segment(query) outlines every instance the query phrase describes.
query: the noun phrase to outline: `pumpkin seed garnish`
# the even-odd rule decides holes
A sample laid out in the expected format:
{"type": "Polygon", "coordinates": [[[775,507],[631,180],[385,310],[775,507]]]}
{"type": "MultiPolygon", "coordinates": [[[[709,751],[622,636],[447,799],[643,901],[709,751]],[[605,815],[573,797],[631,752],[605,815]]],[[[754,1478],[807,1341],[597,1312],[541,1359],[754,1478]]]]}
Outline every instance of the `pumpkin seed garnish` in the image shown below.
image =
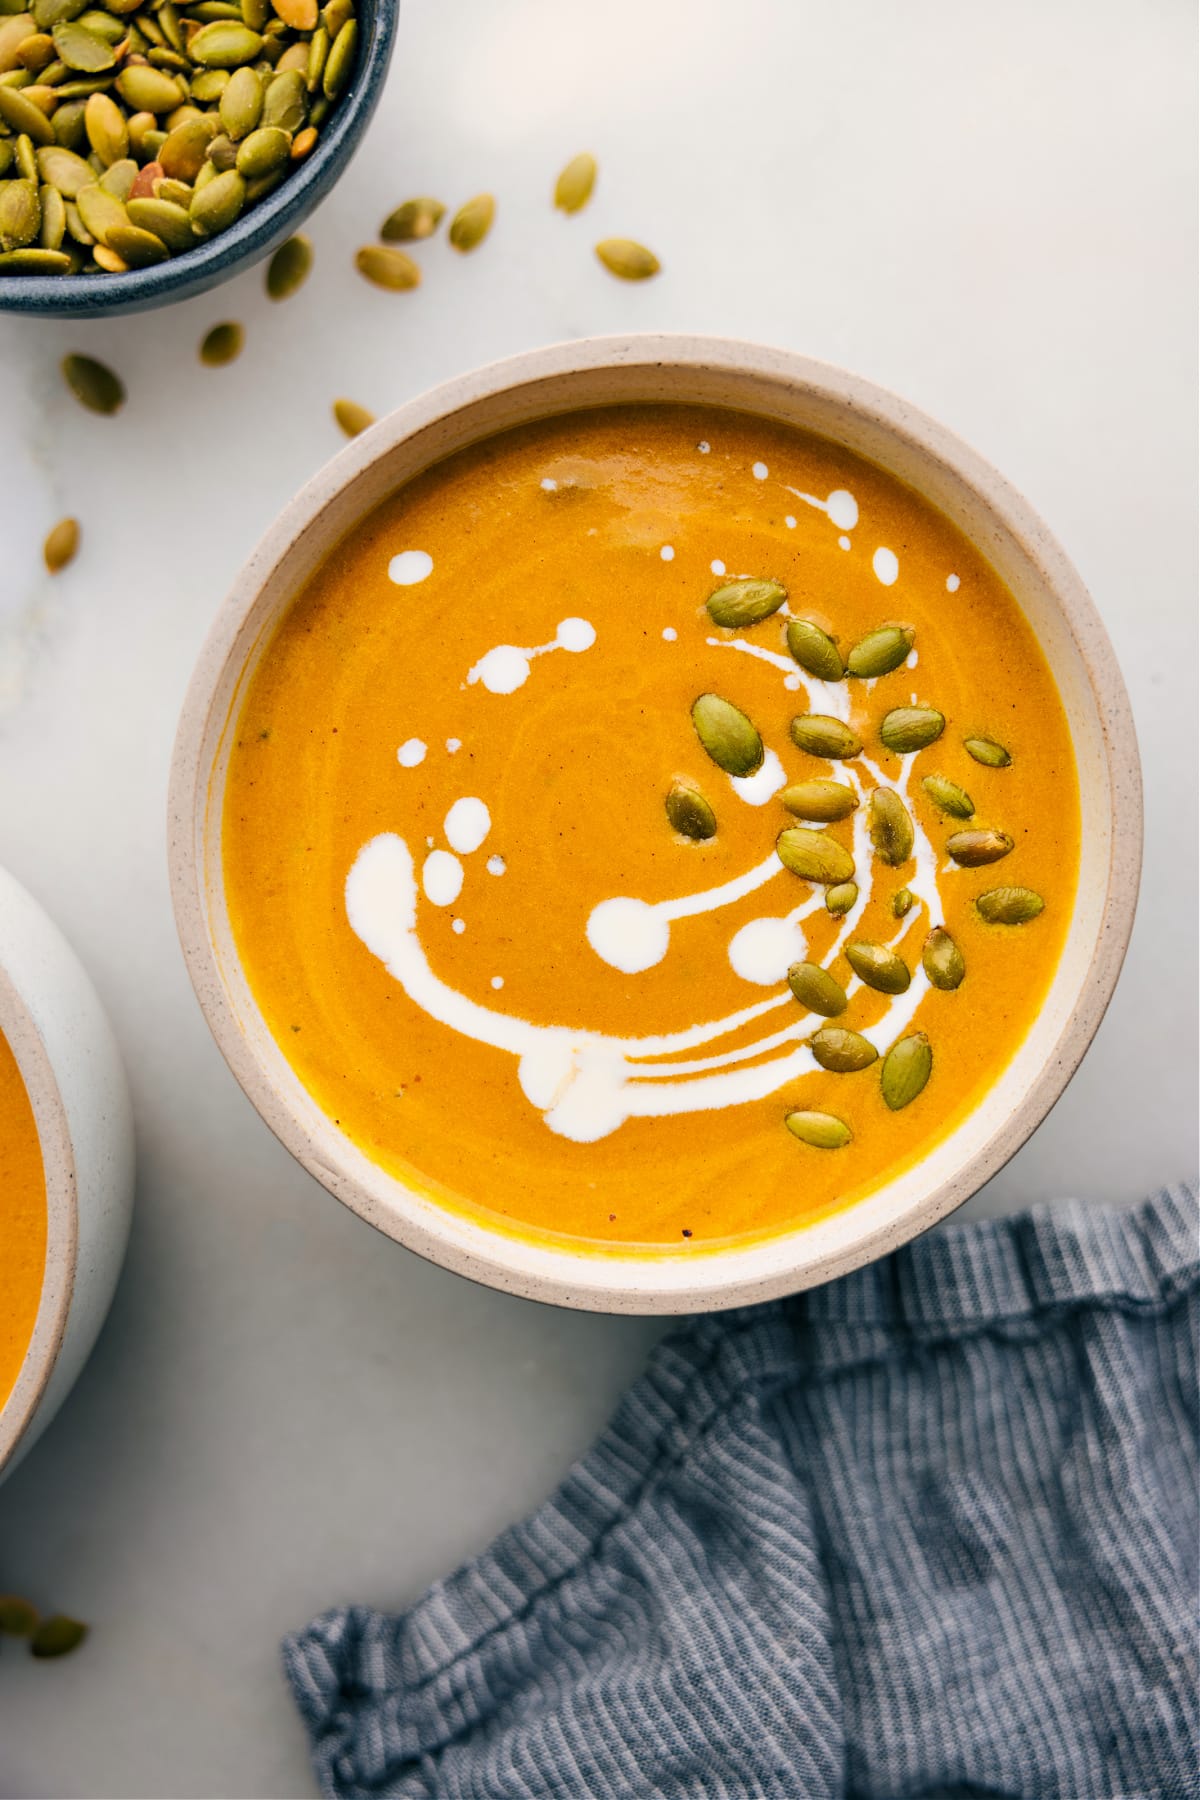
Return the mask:
{"type": "Polygon", "coordinates": [[[821,1067],[831,1072],[843,1073],[856,1072],[868,1067],[877,1060],[878,1052],[868,1039],[858,1032],[842,1027],[828,1026],[820,1029],[809,1041],[814,1057],[821,1067]]]}
{"type": "Polygon", "coordinates": [[[872,791],[869,802],[869,834],[877,856],[889,866],[899,867],[912,856],[915,839],[913,823],[904,802],[896,791],[889,788],[877,787],[872,791]]]}
{"type": "Polygon", "coordinates": [[[575,156],[567,163],[558,176],[554,191],[554,206],[570,215],[581,210],[591,197],[597,176],[597,161],[591,153],[584,152],[575,156]]]}
{"type": "Polygon", "coordinates": [[[599,261],[615,276],[626,281],[639,281],[653,277],[662,270],[659,260],[648,248],[631,239],[616,237],[603,240],[594,247],[599,261]]]}
{"type": "Polygon", "coordinates": [[[717,834],[717,821],[713,809],[697,788],[678,780],[666,795],[665,806],[668,819],[673,829],[681,835],[694,841],[708,841],[717,834]]]}
{"type": "Polygon", "coordinates": [[[932,1053],[928,1038],[922,1031],[899,1040],[888,1050],[880,1073],[881,1091],[886,1105],[893,1111],[901,1110],[918,1097],[928,1082],[932,1068],[932,1053]]]}
{"type": "Polygon", "coordinates": [[[785,1124],[792,1134],[805,1144],[818,1149],[838,1149],[848,1144],[852,1138],[852,1131],[840,1118],[826,1113],[808,1110],[793,1110],[786,1115],[785,1124]]]}
{"type": "Polygon", "coordinates": [[[929,934],[922,949],[922,963],[926,974],[932,986],[943,991],[952,991],[960,985],[965,975],[965,964],[961,951],[948,931],[943,926],[937,926],[929,934]]]}
{"type": "Polygon", "coordinates": [[[295,234],[277,249],[269,262],[266,278],[266,290],[272,300],[283,300],[295,293],[307,278],[312,266],[313,256],[311,241],[305,234],[295,234]]]}
{"type": "Polygon", "coordinates": [[[833,822],[846,818],[856,810],[860,801],[854,790],[843,784],[827,778],[789,785],[776,796],[789,812],[802,819],[823,822],[833,822]]]}
{"type": "Polygon", "coordinates": [[[1006,833],[992,829],[965,830],[952,834],[947,841],[947,852],[955,862],[964,867],[982,866],[999,860],[1008,855],[1014,847],[1014,840],[1006,833]]]}
{"type": "Polygon", "coordinates": [[[963,820],[970,820],[974,815],[974,804],[969,795],[959,786],[944,776],[935,774],[923,777],[922,787],[936,806],[953,817],[963,820]]]}
{"type": "Polygon", "coordinates": [[[395,292],[411,290],[419,285],[421,278],[420,266],[403,251],[389,246],[368,245],[358,249],[355,260],[357,269],[366,279],[378,286],[395,292]]]}
{"type": "Polygon", "coordinates": [[[207,366],[218,367],[226,365],[236,359],[244,347],[245,334],[243,326],[235,322],[223,322],[212,327],[202,340],[199,351],[200,360],[207,366]]]}
{"type": "Polygon", "coordinates": [[[840,681],[844,675],[843,661],[834,639],[817,625],[808,620],[793,618],[788,621],[786,633],[787,647],[794,661],[804,670],[819,679],[827,681],[840,681]]]}
{"type": "Polygon", "coordinates": [[[753,625],[773,615],[787,599],[787,590],[778,582],[765,579],[739,579],[722,585],[709,596],[706,605],[711,618],[718,626],[735,629],[753,625]]]}
{"type": "Polygon", "coordinates": [[[835,886],[853,879],[855,861],[849,851],[827,834],[801,826],[793,826],[781,832],[776,841],[776,852],[785,868],[800,878],[816,884],[835,886]]]}
{"type": "Polygon", "coordinates": [[[832,974],[820,966],[811,962],[797,962],[788,969],[787,980],[794,997],[806,1009],[826,1017],[834,1017],[845,1011],[848,1002],[845,990],[832,974]]]}
{"type": "Polygon", "coordinates": [[[827,912],[832,916],[838,917],[847,914],[857,902],[859,891],[856,882],[849,881],[826,888],[825,903],[827,912]]]}
{"type": "Polygon", "coordinates": [[[892,995],[906,992],[911,982],[910,972],[903,959],[887,946],[860,940],[847,945],[845,951],[846,957],[854,971],[865,984],[875,990],[892,995]]]}
{"type": "Polygon", "coordinates": [[[915,904],[915,897],[909,887],[902,887],[893,895],[891,905],[893,916],[897,919],[901,919],[907,916],[915,904]]]}
{"type": "Polygon", "coordinates": [[[445,207],[440,201],[429,197],[418,197],[404,202],[388,215],[380,229],[380,237],[386,243],[398,243],[425,240],[433,235],[445,214],[445,207]]]}
{"type": "Polygon", "coordinates": [[[981,917],[989,923],[1008,925],[1022,924],[1036,918],[1044,909],[1045,902],[1039,894],[1027,888],[1012,886],[990,890],[976,897],[975,905],[981,917]]]}
{"type": "Polygon", "coordinates": [[[894,671],[906,661],[911,650],[915,634],[908,626],[886,625],[868,634],[853,646],[847,657],[847,672],[852,676],[863,679],[875,679],[894,671]]]}
{"type": "Polygon", "coordinates": [[[64,358],[61,365],[63,375],[69,387],[81,404],[93,411],[105,415],[115,414],[125,401],[126,391],[119,377],[105,365],[87,356],[72,353],[64,358]]]}
{"type": "Polygon", "coordinates": [[[55,1615],[38,1623],[30,1636],[29,1645],[31,1655],[38,1659],[51,1659],[70,1653],[82,1643],[88,1632],[86,1625],[65,1615],[55,1615]]]}
{"type": "Polygon", "coordinates": [[[77,552],[80,536],[78,521],[68,516],[55,524],[45,538],[43,552],[46,568],[52,574],[58,573],[72,561],[77,552]]]}
{"type": "Polygon", "coordinates": [[[492,227],[496,210],[494,197],[487,192],[474,197],[463,204],[455,214],[448,229],[449,241],[454,248],[463,253],[471,252],[483,242],[492,227]]]}
{"type": "Polygon", "coordinates": [[[716,765],[732,776],[740,778],[754,773],[764,762],[764,747],[759,733],[747,716],[729,702],[714,693],[704,693],[694,702],[691,713],[693,725],[704,749],[716,765]]]}
{"type": "Polygon", "coordinates": [[[971,737],[964,739],[964,747],[972,758],[982,765],[994,768],[1008,767],[1012,761],[1011,755],[1005,747],[996,741],[982,737],[971,737]]]}
{"type": "Polygon", "coordinates": [[[880,736],[886,747],[900,754],[909,754],[927,747],[941,736],[945,725],[944,715],[935,709],[926,707],[902,707],[890,710],[883,720],[880,729],[880,736]]]}
{"type": "Polygon", "coordinates": [[[859,755],[863,747],[861,741],[850,728],[840,720],[828,715],[808,714],[796,717],[791,721],[790,732],[793,741],[798,748],[826,760],[846,760],[859,755]]]}
{"type": "Polygon", "coordinates": [[[337,423],[348,438],[353,438],[373,424],[376,416],[354,401],[345,398],[336,400],[333,404],[333,413],[337,423]]]}

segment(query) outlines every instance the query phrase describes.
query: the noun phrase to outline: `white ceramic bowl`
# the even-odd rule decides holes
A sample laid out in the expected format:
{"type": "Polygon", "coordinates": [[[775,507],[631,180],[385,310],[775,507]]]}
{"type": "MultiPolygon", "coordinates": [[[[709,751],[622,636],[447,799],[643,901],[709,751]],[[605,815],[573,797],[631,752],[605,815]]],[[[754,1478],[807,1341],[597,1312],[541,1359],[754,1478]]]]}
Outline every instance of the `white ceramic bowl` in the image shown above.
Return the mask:
{"type": "Polygon", "coordinates": [[[126,1246],[133,1190],[134,1154],[132,1122],[124,1074],[116,1044],[92,984],[70,946],[31,896],[6,872],[0,869],[0,1029],[14,1054],[34,1110],[45,1172],[48,1219],[46,1271],[32,1337],[12,1393],[0,1411],[0,1479],[12,1470],[50,1421],[82,1369],[108,1309],[126,1246]]]}
{"type": "Polygon", "coordinates": [[[519,1294],[598,1311],[677,1312],[753,1302],[822,1282],[896,1247],[961,1204],[1016,1151],[1059,1097],[1097,1028],[1114,988],[1132,925],[1141,854],[1141,792],[1136,740],[1122,678],[1094,606],[1060,547],[1024,500],[986,463],[946,430],[905,402],[848,373],[781,351],[724,340],[650,336],[586,340],[534,351],[448,383],[412,401],[356,440],[314,477],[279,517],[240,574],[217,617],[189,690],[175,751],[170,804],[170,858],[177,922],[194,986],[222,1052],[264,1119],[304,1165],[348,1206],[392,1237],[453,1270],[519,1294]],[[1072,731],[1081,787],[1082,855],[1078,894],[1064,955],[1043,1008],[1021,1049],[978,1108],[912,1168],[848,1209],[813,1224],[743,1247],[644,1254],[578,1253],[492,1232],[485,1223],[445,1211],[368,1160],[316,1106],[269,1035],[242,972],[230,930],[222,884],[220,826],[229,745],[248,676],[290,600],[335,543],[378,502],[430,464],[506,427],[579,407],[638,401],[687,402],[741,410],[818,432],[892,472],[938,506],[988,558],[1022,604],[1055,673],[1072,731]]]}

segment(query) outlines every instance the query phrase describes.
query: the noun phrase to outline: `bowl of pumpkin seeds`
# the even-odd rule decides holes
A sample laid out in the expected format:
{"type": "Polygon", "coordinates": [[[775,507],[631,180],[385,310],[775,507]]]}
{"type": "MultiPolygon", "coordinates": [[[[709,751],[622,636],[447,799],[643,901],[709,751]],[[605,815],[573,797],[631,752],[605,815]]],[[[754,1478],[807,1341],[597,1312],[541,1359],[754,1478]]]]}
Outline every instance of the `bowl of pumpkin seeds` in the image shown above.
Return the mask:
{"type": "Polygon", "coordinates": [[[145,309],[196,294],[274,250],[327,193],[354,151],[382,92],[395,30],[395,0],[0,0],[0,310],[82,317],[145,309]]]}

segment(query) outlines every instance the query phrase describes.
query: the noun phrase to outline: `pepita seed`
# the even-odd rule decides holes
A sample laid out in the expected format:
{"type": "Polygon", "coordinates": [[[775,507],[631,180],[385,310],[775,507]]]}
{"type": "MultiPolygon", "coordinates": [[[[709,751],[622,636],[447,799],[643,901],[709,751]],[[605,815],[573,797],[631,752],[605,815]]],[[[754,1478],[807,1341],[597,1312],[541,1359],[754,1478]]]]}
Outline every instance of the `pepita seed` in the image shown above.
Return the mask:
{"type": "Polygon", "coordinates": [[[316,27],[308,43],[308,52],[305,67],[303,71],[306,89],[311,96],[321,91],[330,48],[329,34],[323,25],[316,27]]]}
{"type": "Polygon", "coordinates": [[[753,774],[764,762],[764,749],[761,737],[749,718],[731,703],[713,693],[705,693],[698,697],[691,710],[693,726],[706,753],[725,772],[738,778],[753,774]]]}
{"type": "Polygon", "coordinates": [[[215,138],[213,122],[205,117],[183,120],[169,132],[156,158],[166,177],[190,183],[194,182],[215,138]]]}
{"type": "Polygon", "coordinates": [[[424,240],[433,235],[445,214],[445,207],[438,200],[428,197],[418,197],[404,202],[388,215],[381,228],[380,235],[385,242],[392,243],[424,240]]]}
{"type": "Polygon", "coordinates": [[[976,897],[975,905],[981,917],[989,923],[1008,925],[1022,924],[1036,918],[1044,909],[1045,902],[1039,894],[1027,888],[1012,886],[990,890],[976,897]]]}
{"type": "Polygon", "coordinates": [[[62,252],[31,246],[0,253],[0,271],[9,275],[55,275],[67,272],[71,265],[71,256],[62,252]]]}
{"type": "Polygon", "coordinates": [[[98,268],[110,273],[122,273],[128,271],[128,266],[122,257],[105,244],[95,243],[92,252],[92,260],[98,268]]]}
{"type": "Polygon", "coordinates": [[[676,782],[666,796],[665,807],[668,819],[673,829],[681,835],[694,841],[708,841],[717,834],[717,821],[714,811],[703,795],[695,787],[683,782],[676,782]]]}
{"type": "Polygon", "coordinates": [[[177,78],[146,64],[127,65],[116,78],[116,90],[134,112],[146,112],[156,115],[169,112],[181,103],[183,95],[177,78]]]}
{"type": "Polygon", "coordinates": [[[195,231],[202,236],[210,236],[228,228],[240,214],[246,195],[246,185],[242,176],[234,169],[215,175],[213,179],[194,192],[190,210],[191,219],[195,231]]]}
{"type": "Polygon", "coordinates": [[[554,191],[554,206],[569,214],[577,213],[586,205],[593,191],[597,174],[597,161],[591,153],[584,152],[575,156],[567,163],[558,176],[554,191]]]}
{"type": "Polygon", "coordinates": [[[318,9],[317,0],[270,0],[273,10],[280,20],[293,31],[302,32],[310,32],[316,27],[318,19],[318,9]]]}
{"type": "Polygon", "coordinates": [[[311,270],[313,257],[311,242],[304,234],[296,234],[279,247],[271,257],[266,276],[266,290],[272,300],[283,300],[295,293],[306,279],[311,270]]]}
{"type": "Polygon", "coordinates": [[[807,672],[824,681],[841,681],[845,673],[842,657],[833,638],[812,621],[794,618],[789,620],[786,632],[787,647],[794,661],[807,672]]]}
{"type": "Polygon", "coordinates": [[[52,574],[58,573],[72,561],[77,552],[80,536],[78,521],[67,516],[51,528],[44,541],[43,554],[46,568],[52,574]]]}
{"type": "Polygon", "coordinates": [[[491,194],[483,193],[469,200],[456,212],[448,228],[449,241],[456,250],[467,253],[477,248],[488,234],[494,221],[495,201],[491,194]]]}
{"type": "Polygon", "coordinates": [[[33,182],[22,178],[8,181],[0,185],[0,251],[10,253],[32,244],[37,237],[40,228],[41,214],[38,186],[33,182]]]}
{"type": "Polygon", "coordinates": [[[184,207],[159,197],[131,198],[127,205],[127,214],[132,225],[152,233],[174,253],[185,251],[196,241],[189,213],[184,207]]]}
{"type": "Polygon", "coordinates": [[[935,709],[926,707],[901,707],[893,709],[886,714],[880,728],[881,739],[887,748],[899,754],[909,754],[923,749],[940,737],[945,727],[945,716],[935,709]]]}
{"type": "Polygon", "coordinates": [[[965,963],[960,949],[948,931],[939,925],[928,934],[922,952],[922,963],[930,984],[939,990],[952,991],[960,985],[965,975],[965,963]]]}
{"type": "Polygon", "coordinates": [[[84,125],[89,144],[104,165],[108,167],[128,156],[130,148],[129,129],[124,116],[109,94],[97,93],[88,97],[84,106],[84,125]]]}
{"type": "Polygon", "coordinates": [[[36,184],[40,181],[37,160],[32,141],[27,134],[22,134],[16,139],[15,154],[17,177],[30,181],[36,184]]]}
{"type": "Polygon", "coordinates": [[[99,175],[99,186],[104,192],[124,205],[131,193],[138,174],[137,163],[132,159],[126,158],[112,165],[99,175]]]}
{"type": "Polygon", "coordinates": [[[34,1658],[41,1659],[55,1658],[70,1653],[82,1643],[87,1634],[88,1626],[64,1615],[56,1615],[40,1622],[35,1628],[29,1640],[30,1653],[34,1658]]]}
{"type": "Polygon", "coordinates": [[[842,1027],[828,1026],[820,1029],[810,1040],[810,1047],[816,1060],[821,1067],[831,1072],[843,1073],[856,1072],[868,1067],[877,1060],[878,1052],[868,1039],[858,1032],[842,1027]]]}
{"type": "Polygon", "coordinates": [[[786,1115],[785,1124],[796,1138],[814,1148],[835,1150],[846,1146],[852,1139],[852,1131],[840,1118],[823,1112],[807,1110],[793,1110],[786,1115]]]}
{"type": "Polygon", "coordinates": [[[349,81],[357,49],[358,28],[355,19],[349,19],[333,38],[325,63],[321,84],[321,92],[325,99],[332,102],[340,96],[349,81]]]}
{"type": "Polygon", "coordinates": [[[312,126],[308,126],[296,134],[291,143],[290,158],[291,162],[298,162],[302,160],[309,154],[316,144],[318,137],[317,129],[312,126]]]}
{"type": "Polygon", "coordinates": [[[129,268],[143,268],[150,267],[166,259],[169,253],[164,242],[152,233],[129,223],[110,226],[104,241],[107,247],[118,255],[129,268]]]}
{"type": "Polygon", "coordinates": [[[916,634],[907,626],[888,625],[867,634],[854,645],[847,657],[847,672],[852,676],[863,679],[876,679],[893,671],[906,662],[916,634]]]}
{"type": "Polygon", "coordinates": [[[856,882],[851,881],[826,888],[825,903],[827,912],[832,916],[837,917],[843,916],[851,911],[857,902],[859,891],[856,882]]]}
{"type": "Polygon", "coordinates": [[[352,438],[373,425],[376,416],[354,401],[346,399],[337,399],[333,405],[333,412],[337,423],[347,437],[352,438]]]}
{"type": "Polygon", "coordinates": [[[912,856],[915,838],[912,820],[899,794],[894,789],[878,787],[872,791],[869,802],[869,834],[876,854],[885,864],[898,868],[912,856]]]}
{"type": "Polygon", "coordinates": [[[210,367],[220,367],[231,363],[242,351],[245,337],[244,328],[237,322],[222,322],[211,328],[202,340],[199,350],[200,361],[210,367]]]}
{"type": "Polygon", "coordinates": [[[829,835],[803,826],[784,828],[776,840],[776,852],[785,868],[799,877],[813,883],[834,886],[851,880],[854,873],[854,859],[848,850],[829,835]]]}
{"type": "Polygon", "coordinates": [[[911,982],[911,973],[900,956],[887,946],[862,940],[852,942],[846,946],[845,953],[850,965],[863,983],[875,990],[891,995],[897,995],[906,992],[911,982]]]}
{"type": "Polygon", "coordinates": [[[81,100],[61,102],[56,108],[51,119],[56,141],[62,147],[78,151],[85,145],[85,102],[81,100]]]}
{"type": "Polygon", "coordinates": [[[947,852],[955,862],[964,867],[978,867],[998,861],[1009,854],[1014,847],[1014,840],[1006,833],[992,829],[979,829],[954,833],[947,840],[947,852]]]}
{"type": "Polygon", "coordinates": [[[787,980],[794,997],[806,1009],[826,1017],[835,1017],[845,1011],[848,1001],[844,988],[829,971],[811,962],[797,962],[788,969],[787,980]]]}
{"type": "Polygon", "coordinates": [[[236,167],[240,148],[225,133],[218,133],[207,146],[207,160],[217,172],[225,172],[236,167]]]}
{"type": "Polygon", "coordinates": [[[290,157],[291,139],[287,132],[276,127],[260,127],[245,138],[237,152],[236,164],[238,171],[248,181],[257,180],[283,167],[290,157]]]}
{"type": "Polygon", "coordinates": [[[969,795],[959,786],[944,776],[935,774],[923,777],[922,787],[933,802],[941,811],[961,820],[970,820],[974,814],[974,805],[969,795]]]}
{"type": "Polygon", "coordinates": [[[918,1097],[928,1083],[932,1068],[932,1053],[928,1037],[921,1031],[901,1039],[889,1049],[880,1072],[881,1092],[886,1105],[893,1111],[901,1110],[918,1097]]]}
{"type": "Polygon", "coordinates": [[[41,34],[31,13],[23,11],[13,16],[0,19],[0,73],[6,73],[19,67],[19,53],[22,45],[30,39],[41,34]]]}
{"type": "Polygon", "coordinates": [[[54,252],[61,248],[66,228],[65,202],[60,192],[47,184],[42,186],[39,193],[41,212],[41,222],[39,234],[40,247],[54,252]]]}
{"type": "Polygon", "coordinates": [[[259,55],[264,41],[261,34],[250,29],[239,20],[217,20],[204,26],[192,37],[188,46],[188,54],[194,62],[205,66],[231,69],[251,62],[259,55]]]}
{"type": "Polygon", "coordinates": [[[964,740],[964,746],[968,753],[974,760],[982,765],[994,768],[1002,768],[1011,765],[1012,758],[1007,749],[996,741],[982,737],[969,737],[964,740]]]}
{"type": "Polygon", "coordinates": [[[408,291],[418,286],[422,277],[419,265],[403,251],[390,246],[367,245],[358,250],[355,260],[358,271],[373,284],[392,291],[408,291]]]}
{"type": "Polygon", "coordinates": [[[53,42],[59,58],[71,69],[88,74],[95,74],[114,67],[116,60],[114,46],[99,34],[89,30],[77,21],[67,21],[54,26],[53,42]]]}
{"type": "Polygon", "coordinates": [[[792,719],[790,729],[792,740],[799,749],[827,760],[846,760],[860,755],[863,747],[861,741],[847,724],[829,715],[807,714],[792,719]]]}
{"type": "Polygon", "coordinates": [[[299,70],[286,70],[275,74],[266,88],[260,121],[260,126],[294,132],[302,127],[308,115],[308,102],[304,76],[299,70]]]}
{"type": "Polygon", "coordinates": [[[110,229],[129,223],[123,204],[114,196],[105,191],[97,182],[79,189],[75,202],[84,225],[98,242],[105,243],[110,229]]]}
{"type": "Polygon", "coordinates": [[[48,145],[55,141],[53,128],[45,112],[23,91],[15,87],[0,85],[0,118],[15,132],[28,134],[37,145],[48,145]]]}
{"type": "Polygon", "coordinates": [[[627,238],[616,237],[603,240],[595,246],[595,254],[610,273],[622,280],[637,281],[648,279],[660,272],[661,264],[656,255],[642,244],[627,238]]]}
{"type": "Polygon", "coordinates": [[[97,360],[81,354],[73,353],[64,358],[61,366],[64,379],[80,403],[91,411],[105,415],[115,414],[124,403],[126,396],[124,385],[112,370],[97,360]]]}
{"type": "Polygon", "coordinates": [[[846,818],[856,810],[860,801],[854,790],[841,783],[826,778],[790,785],[776,796],[789,812],[802,819],[820,822],[832,822],[846,818]]]}
{"type": "Polygon", "coordinates": [[[39,1615],[31,1603],[18,1596],[5,1594],[0,1596],[0,1635],[20,1637],[29,1637],[37,1626],[39,1615]]]}
{"type": "Polygon", "coordinates": [[[778,582],[765,579],[739,579],[722,585],[710,595],[706,603],[708,614],[716,625],[737,630],[760,622],[778,611],[787,599],[787,590],[778,582]]]}
{"type": "Polygon", "coordinates": [[[897,919],[901,919],[907,916],[915,904],[915,897],[909,887],[902,887],[893,895],[891,905],[893,916],[897,919]]]}

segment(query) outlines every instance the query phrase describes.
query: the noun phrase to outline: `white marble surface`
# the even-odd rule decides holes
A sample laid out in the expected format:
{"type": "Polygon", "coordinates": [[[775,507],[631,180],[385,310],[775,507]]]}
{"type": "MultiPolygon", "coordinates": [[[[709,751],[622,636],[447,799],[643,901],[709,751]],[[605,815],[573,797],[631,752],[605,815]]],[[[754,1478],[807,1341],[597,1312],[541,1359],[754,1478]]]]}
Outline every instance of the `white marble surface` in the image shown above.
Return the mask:
{"type": "Polygon", "coordinates": [[[44,1667],[0,1651],[0,1796],[304,1796],[314,1791],[275,1655],[281,1632],[342,1599],[401,1604],[539,1498],[596,1430],[658,1329],[649,1323],[574,1316],[499,1297],[426,1266],[338,1209],[277,1147],[228,1076],[192,1001],[171,925],[163,853],[164,784],[175,718],[195,652],[230,575],[281,503],[340,442],[327,409],[344,392],[381,412],[434,381],[495,356],[560,337],[626,328],[701,328],[773,341],[853,366],[939,414],[1009,474],[1057,530],[1094,591],[1132,688],[1148,778],[1147,881],[1127,973],[1093,1051],[1053,1117],[971,1210],[996,1210],[1070,1191],[1114,1203],[1191,1169],[1194,1158],[1194,8],[1184,0],[1016,0],[1002,8],[942,0],[827,6],[786,0],[405,0],[392,81],[364,150],[312,225],[319,267],[300,297],[272,308],[253,272],[216,294],[158,314],[78,327],[0,320],[0,856],[53,912],[93,970],[126,1052],[141,1134],[139,1203],[128,1267],[100,1350],[58,1422],[0,1495],[0,1582],[93,1620],[94,1638],[74,1660],[44,1667]],[[494,238],[472,259],[428,245],[421,291],[393,297],[363,285],[349,261],[389,207],[415,190],[455,201],[488,186],[500,197],[494,238]],[[127,377],[131,400],[115,422],[85,415],[59,385],[57,359],[74,346],[108,357],[127,377]],[[589,251],[610,231],[641,236],[660,252],[666,273],[640,289],[612,282],[589,251]],[[556,166],[586,145],[603,163],[593,209],[568,222],[546,204],[556,166]],[[38,569],[42,531],[68,509],[84,521],[80,560],[53,584],[38,569]],[[247,353],[224,373],[199,367],[197,339],[223,316],[246,322],[247,353]]]}

